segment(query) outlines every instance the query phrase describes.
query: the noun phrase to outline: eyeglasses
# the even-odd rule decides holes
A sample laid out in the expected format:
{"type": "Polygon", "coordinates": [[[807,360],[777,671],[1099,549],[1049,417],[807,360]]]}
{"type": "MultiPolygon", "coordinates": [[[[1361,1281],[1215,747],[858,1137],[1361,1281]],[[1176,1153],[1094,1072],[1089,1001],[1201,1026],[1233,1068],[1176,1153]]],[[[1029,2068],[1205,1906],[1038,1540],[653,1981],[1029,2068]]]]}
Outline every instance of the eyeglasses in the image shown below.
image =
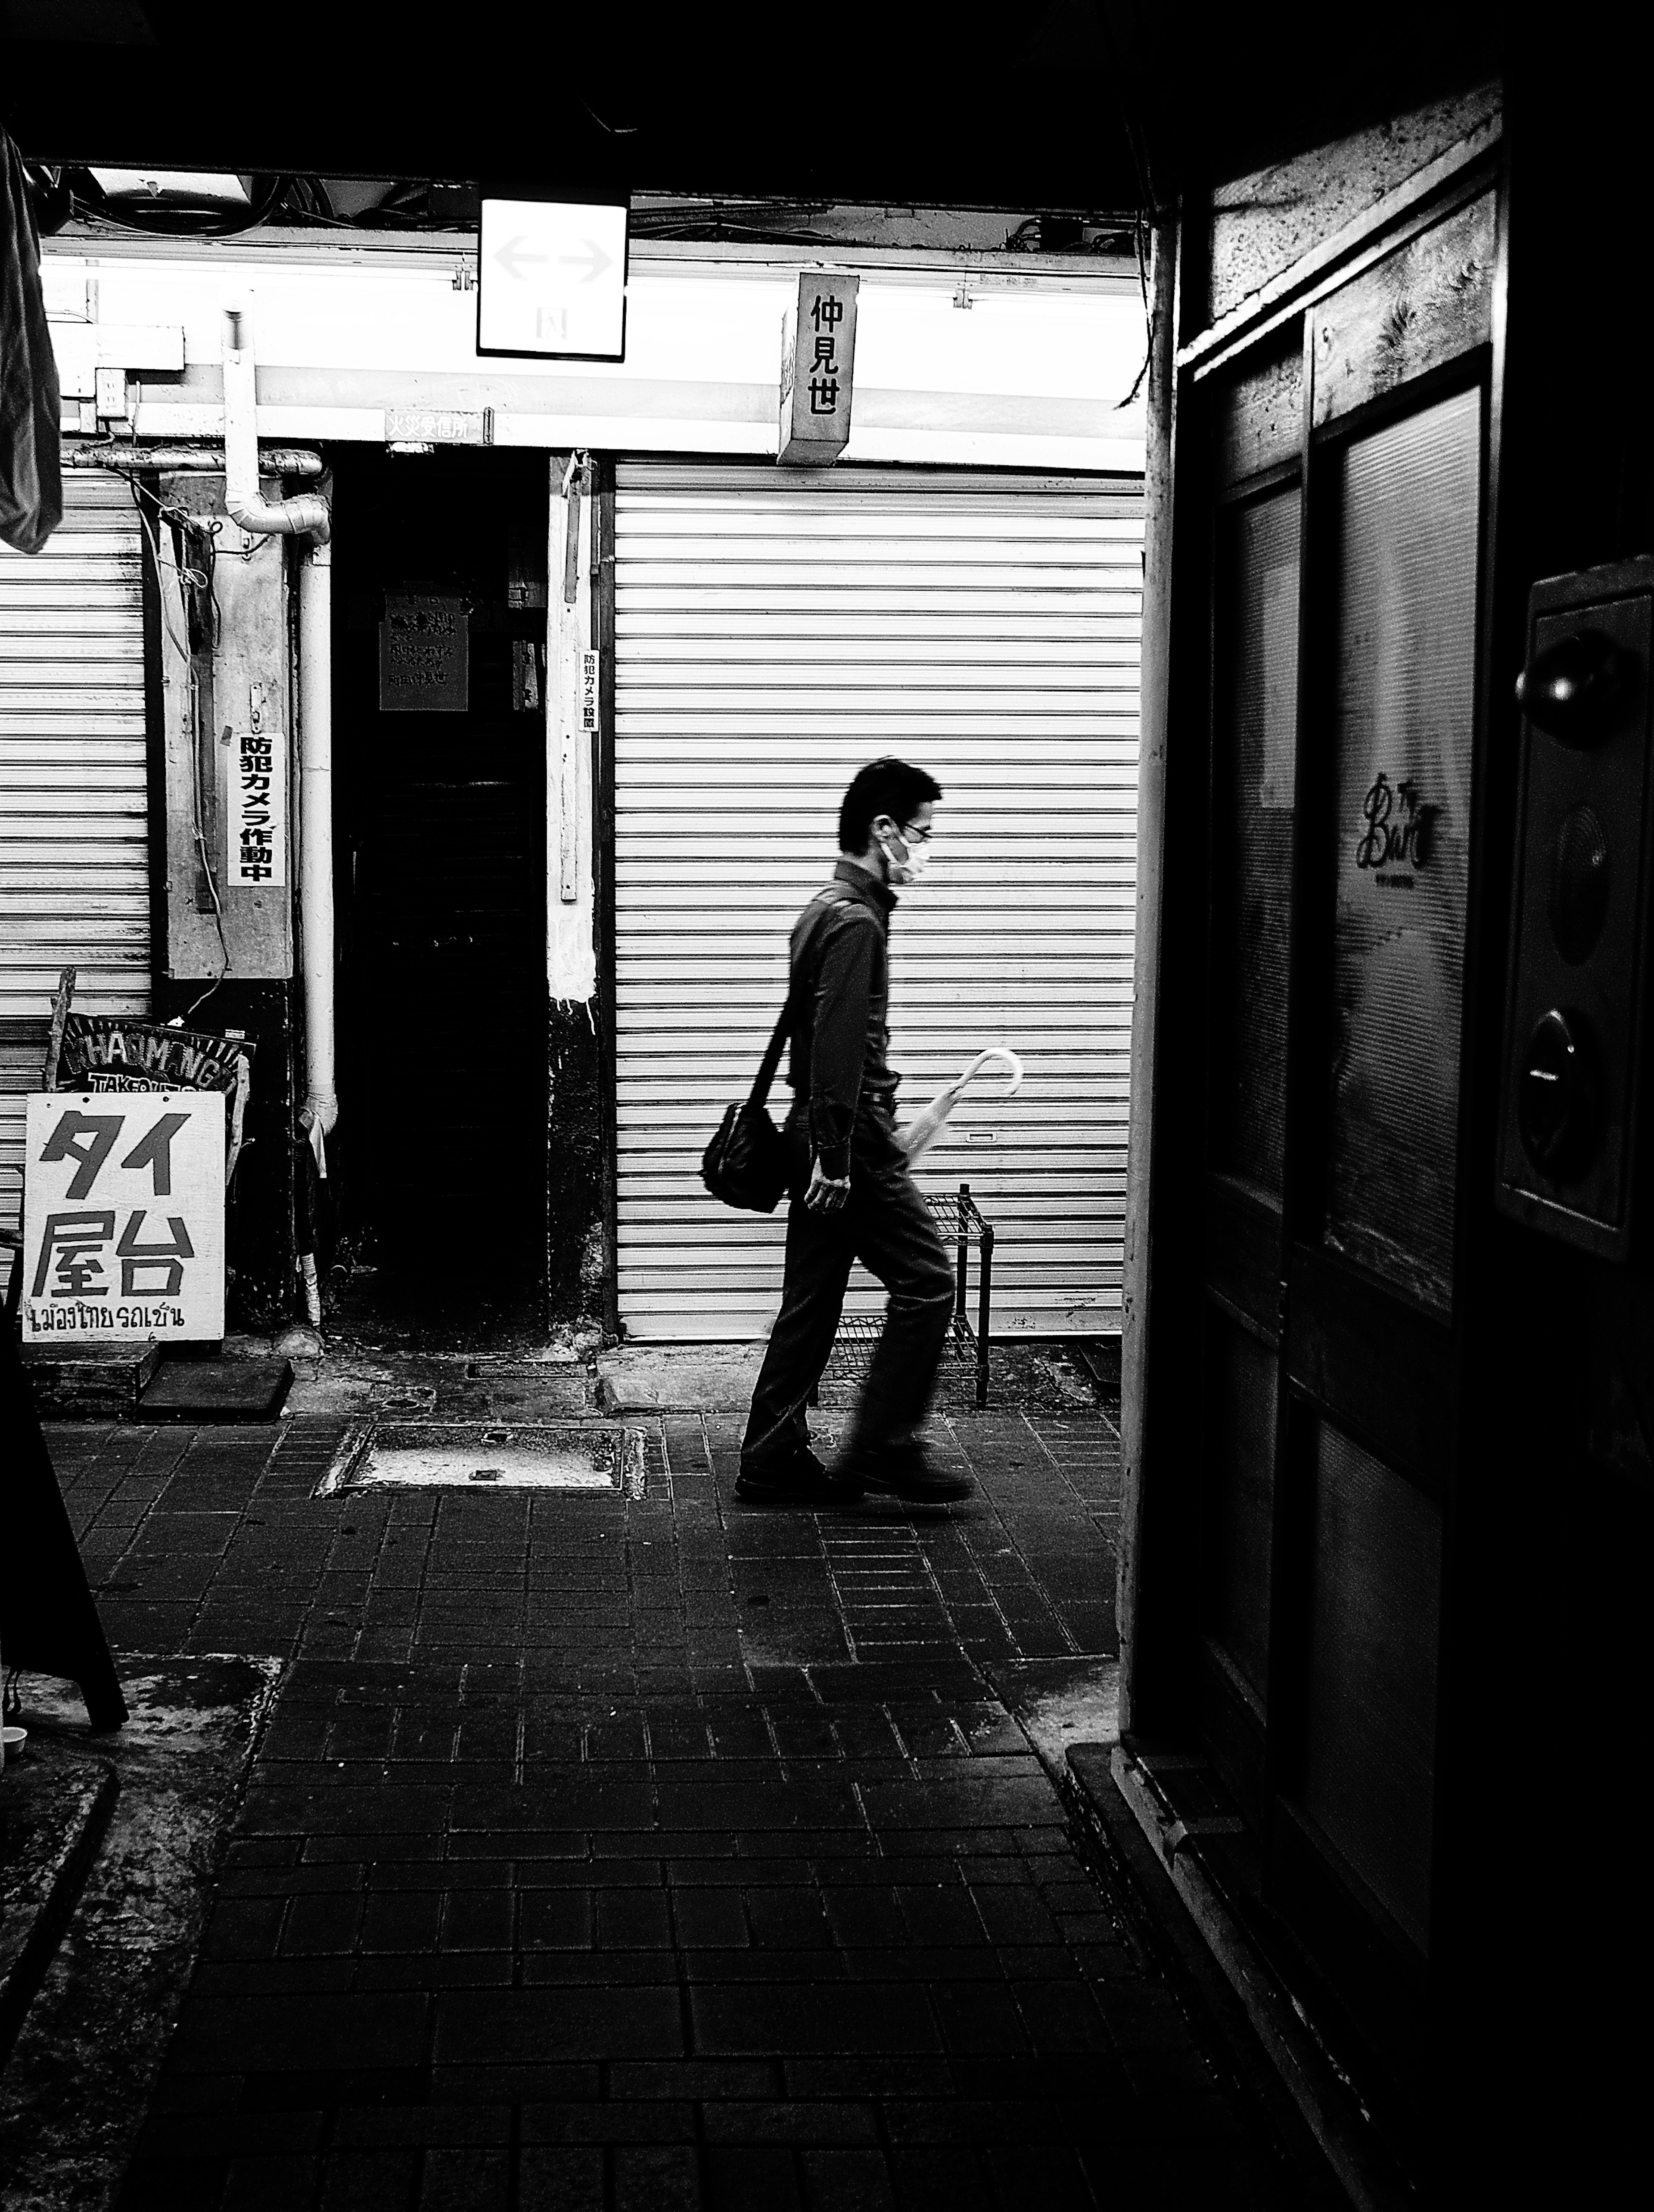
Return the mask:
{"type": "Polygon", "coordinates": [[[931,842],[933,833],[931,829],[915,824],[906,824],[901,827],[900,834],[906,844],[925,846],[931,842]]]}

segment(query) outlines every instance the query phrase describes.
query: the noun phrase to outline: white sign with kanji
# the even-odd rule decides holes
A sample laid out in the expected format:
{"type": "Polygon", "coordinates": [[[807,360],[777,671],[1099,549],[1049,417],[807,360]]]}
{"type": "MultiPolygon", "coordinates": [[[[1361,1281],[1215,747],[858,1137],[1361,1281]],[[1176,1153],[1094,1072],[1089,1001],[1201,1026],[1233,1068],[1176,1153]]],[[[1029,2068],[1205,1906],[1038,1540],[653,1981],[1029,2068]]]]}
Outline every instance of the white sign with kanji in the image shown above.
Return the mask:
{"type": "Polygon", "coordinates": [[[39,1342],[152,1338],[166,1341],[214,1341],[224,1334],[225,1098],[220,1092],[36,1093],[27,1099],[21,1308],[24,1340],[39,1342]]]}
{"type": "Polygon", "coordinates": [[[813,465],[831,462],[843,451],[850,438],[859,278],[853,275],[806,271],[799,275],[797,303],[784,317],[778,461],[784,465],[813,465]]]}
{"type": "Polygon", "coordinates": [[[285,738],[263,726],[239,733],[232,759],[230,805],[227,811],[229,882],[239,887],[263,884],[282,888],[287,881],[287,762],[285,738]]]}

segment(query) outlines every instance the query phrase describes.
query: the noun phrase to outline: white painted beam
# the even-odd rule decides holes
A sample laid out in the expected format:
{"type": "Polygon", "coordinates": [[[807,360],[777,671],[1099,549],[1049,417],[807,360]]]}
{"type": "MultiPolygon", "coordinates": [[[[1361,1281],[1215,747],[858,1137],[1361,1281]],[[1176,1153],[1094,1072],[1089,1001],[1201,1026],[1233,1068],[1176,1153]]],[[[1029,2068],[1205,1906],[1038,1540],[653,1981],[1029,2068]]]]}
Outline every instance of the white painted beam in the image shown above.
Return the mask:
{"type": "Polygon", "coordinates": [[[98,369],[181,374],[185,366],[185,331],[181,325],[170,325],[65,321],[50,321],[50,331],[63,396],[93,398],[98,369]]]}

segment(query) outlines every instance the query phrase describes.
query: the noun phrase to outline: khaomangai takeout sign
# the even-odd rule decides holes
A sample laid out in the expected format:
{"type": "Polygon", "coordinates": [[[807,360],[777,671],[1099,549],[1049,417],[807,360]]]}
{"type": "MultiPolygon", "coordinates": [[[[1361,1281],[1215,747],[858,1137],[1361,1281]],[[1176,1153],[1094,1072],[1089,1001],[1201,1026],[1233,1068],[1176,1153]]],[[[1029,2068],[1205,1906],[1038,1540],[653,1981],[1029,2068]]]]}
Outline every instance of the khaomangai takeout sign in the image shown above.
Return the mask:
{"type": "Polygon", "coordinates": [[[225,1100],[216,1091],[146,1093],[33,1093],[27,1104],[22,1313],[24,1339],[34,1341],[136,1338],[178,1342],[221,1340],[224,1327],[225,1100]]]}

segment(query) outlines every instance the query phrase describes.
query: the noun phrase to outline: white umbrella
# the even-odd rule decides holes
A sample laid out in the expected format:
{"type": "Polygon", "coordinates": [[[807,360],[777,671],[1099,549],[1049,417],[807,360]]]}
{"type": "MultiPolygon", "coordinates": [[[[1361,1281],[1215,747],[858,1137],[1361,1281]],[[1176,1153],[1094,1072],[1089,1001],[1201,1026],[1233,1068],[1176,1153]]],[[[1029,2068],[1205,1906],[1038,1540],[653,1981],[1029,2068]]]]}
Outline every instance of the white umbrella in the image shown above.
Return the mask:
{"type": "Polygon", "coordinates": [[[926,1109],[896,1133],[910,1162],[918,1158],[935,1140],[970,1082],[995,1062],[1003,1063],[1008,1074],[1006,1097],[1012,1095],[1021,1087],[1024,1074],[1019,1058],[1009,1047],[990,1048],[978,1054],[956,1080],[943,1089],[926,1109]]]}

